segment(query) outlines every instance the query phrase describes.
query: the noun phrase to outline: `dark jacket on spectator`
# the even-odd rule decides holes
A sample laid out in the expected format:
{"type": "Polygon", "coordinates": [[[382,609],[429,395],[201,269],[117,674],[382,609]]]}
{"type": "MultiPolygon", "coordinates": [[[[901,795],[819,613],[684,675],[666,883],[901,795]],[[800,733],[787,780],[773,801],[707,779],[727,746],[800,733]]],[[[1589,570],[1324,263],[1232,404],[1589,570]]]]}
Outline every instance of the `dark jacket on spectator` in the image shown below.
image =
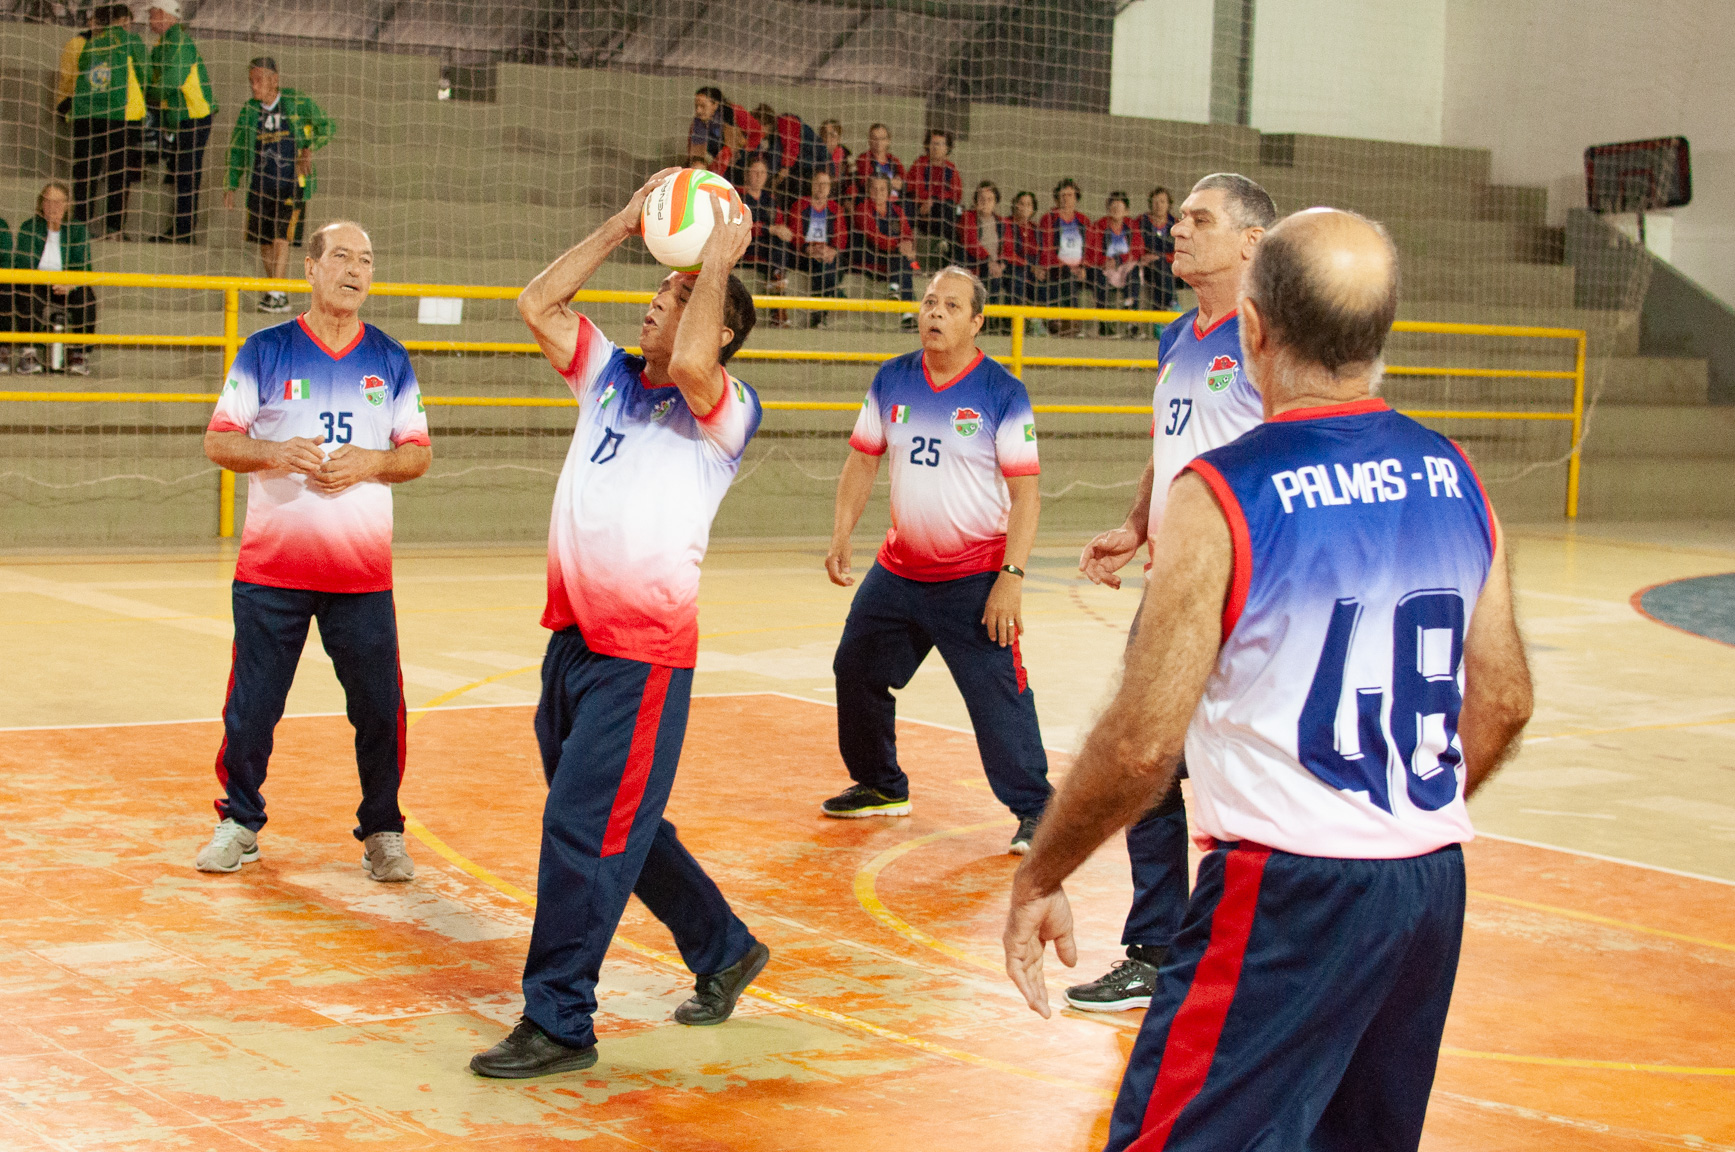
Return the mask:
{"type": "Polygon", "coordinates": [[[973,210],[964,213],[959,222],[959,239],[968,260],[973,266],[985,265],[993,258],[1010,265],[1022,262],[1016,258],[1016,229],[1007,217],[995,216],[998,227],[998,253],[992,256],[982,244],[981,225],[977,212],[973,210]]]}
{"type": "Polygon", "coordinates": [[[1017,265],[1034,266],[1040,263],[1041,253],[1040,235],[1034,222],[1017,223],[1010,215],[1003,219],[1005,227],[1005,233],[1011,236],[1010,255],[1002,257],[1010,263],[1017,265]]]}
{"type": "Polygon", "coordinates": [[[772,192],[767,188],[757,197],[752,196],[745,188],[737,188],[741,201],[751,214],[753,222],[753,239],[743,259],[747,263],[764,263],[769,257],[770,243],[776,239],[769,234],[769,229],[783,220],[783,213],[777,207],[772,192]]]}
{"type": "Polygon", "coordinates": [[[911,227],[900,206],[888,200],[884,216],[877,213],[872,199],[864,199],[857,208],[855,229],[862,242],[862,250],[871,255],[895,252],[901,242],[911,238],[911,227]]]}
{"type": "Polygon", "coordinates": [[[1091,226],[1086,259],[1091,266],[1102,268],[1137,262],[1144,254],[1141,231],[1133,217],[1123,217],[1121,232],[1117,233],[1111,231],[1109,216],[1101,217],[1091,226]],[[1123,235],[1127,238],[1128,252],[1112,260],[1106,255],[1110,236],[1123,235]]]}
{"type": "Polygon", "coordinates": [[[952,206],[954,217],[963,197],[963,184],[958,168],[949,158],[936,165],[925,154],[909,168],[904,199],[914,202],[929,200],[952,206]]]}
{"type": "Polygon", "coordinates": [[[701,144],[711,161],[711,171],[724,171],[731,167],[737,159],[757,149],[764,138],[764,130],[756,118],[739,105],[725,103],[720,105],[709,121],[692,118],[689,132],[689,149],[701,144]],[[726,128],[738,128],[746,140],[740,153],[727,143],[726,128]]]}
{"type": "Polygon", "coordinates": [[[826,167],[831,176],[833,189],[847,196],[853,168],[852,155],[849,149],[840,143],[832,149],[826,167]]]}
{"type": "Polygon", "coordinates": [[[1136,222],[1140,231],[1144,253],[1172,256],[1174,243],[1170,230],[1177,219],[1171,214],[1160,227],[1148,211],[1138,217],[1136,222]]]}
{"type": "Polygon", "coordinates": [[[829,200],[822,206],[816,206],[808,197],[798,201],[792,210],[786,214],[785,223],[795,234],[794,246],[796,253],[805,255],[808,243],[807,237],[811,214],[819,207],[827,213],[826,226],[829,238],[827,242],[841,254],[847,252],[850,233],[849,225],[841,208],[836,200],[829,200]]]}
{"type": "Polygon", "coordinates": [[[1079,225],[1083,242],[1082,263],[1088,266],[1100,263],[1100,257],[1093,259],[1091,246],[1093,235],[1093,221],[1084,213],[1075,211],[1073,221],[1063,221],[1057,208],[1043,215],[1036,223],[1040,244],[1040,264],[1045,267],[1061,266],[1060,251],[1063,225],[1075,222],[1079,225]]]}
{"type": "MultiPolygon", "coordinates": [[[[854,182],[850,192],[850,196],[865,199],[869,196],[868,181],[871,176],[880,175],[901,179],[905,177],[905,169],[897,157],[888,151],[883,167],[877,162],[871,150],[862,153],[855,158],[854,182]]],[[[891,191],[891,198],[894,202],[901,197],[895,186],[891,191]]]]}

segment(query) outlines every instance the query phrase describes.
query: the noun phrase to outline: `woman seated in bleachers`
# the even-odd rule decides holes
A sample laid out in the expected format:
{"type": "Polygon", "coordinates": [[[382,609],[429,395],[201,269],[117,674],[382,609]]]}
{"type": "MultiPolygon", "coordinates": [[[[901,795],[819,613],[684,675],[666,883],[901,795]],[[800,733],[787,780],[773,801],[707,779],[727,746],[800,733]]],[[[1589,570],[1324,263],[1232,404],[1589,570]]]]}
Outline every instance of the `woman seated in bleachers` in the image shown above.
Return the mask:
{"type": "MultiPolygon", "coordinates": [[[[984,180],[976,187],[972,209],[961,217],[959,225],[959,244],[962,250],[962,261],[987,286],[990,303],[1005,304],[1014,302],[1012,250],[1014,246],[1006,221],[996,213],[1001,193],[992,181],[984,180]]],[[[1007,329],[1004,318],[991,318],[985,322],[984,332],[996,333],[1007,329]]]]}
{"type": "MultiPolygon", "coordinates": [[[[19,226],[14,245],[14,267],[45,271],[88,271],[93,270],[85,225],[67,218],[71,195],[66,185],[52,180],[39,192],[36,214],[19,226]]],[[[14,286],[14,309],[18,331],[85,333],[95,332],[95,297],[89,286],[35,284],[14,286]]],[[[51,344],[44,357],[33,344],[21,347],[16,371],[27,376],[44,371],[44,358],[53,371],[57,357],[51,344]]],[[[89,375],[87,348],[80,345],[64,345],[64,370],[71,375],[89,375]]]]}
{"type": "Polygon", "coordinates": [[[957,221],[962,207],[963,185],[960,173],[949,157],[953,144],[952,132],[933,128],[927,135],[926,153],[909,168],[905,202],[914,204],[913,226],[918,234],[934,237],[949,245],[956,242],[957,221]]]}
{"type": "Polygon", "coordinates": [[[1176,307],[1176,284],[1172,270],[1174,243],[1171,230],[1176,221],[1171,210],[1171,196],[1166,188],[1160,186],[1152,189],[1148,195],[1148,210],[1137,219],[1144,251],[1140,261],[1142,270],[1141,279],[1150,292],[1153,309],[1172,310],[1176,307]]]}
{"type": "MultiPolygon", "coordinates": [[[[808,293],[812,296],[829,298],[841,295],[839,283],[845,268],[845,255],[849,250],[849,225],[838,202],[832,198],[832,178],[830,172],[822,168],[814,172],[811,179],[809,196],[799,200],[783,219],[795,259],[793,266],[808,277],[808,293]]],[[[812,328],[825,327],[827,312],[811,312],[809,323],[812,328]]]]}
{"type": "MultiPolygon", "coordinates": [[[[915,269],[915,251],[910,224],[900,207],[891,201],[891,182],[886,176],[875,174],[866,179],[866,195],[855,213],[853,267],[870,279],[888,282],[891,298],[907,302],[913,298],[913,276],[915,269]]],[[[917,327],[914,314],[904,314],[902,327],[912,330],[917,327]]]]}
{"type": "MultiPolygon", "coordinates": [[[[1033,192],[1021,191],[1013,198],[1011,214],[1004,219],[1008,240],[1007,259],[1011,266],[1012,294],[1014,303],[1028,305],[1037,302],[1037,289],[1035,275],[1040,266],[1041,245],[1036,226],[1037,198],[1033,192]]],[[[1039,332],[1043,322],[1037,321],[1033,323],[1039,332]]]]}
{"type": "MultiPolygon", "coordinates": [[[[753,270],[765,279],[767,295],[787,295],[787,273],[794,261],[790,242],[794,237],[793,230],[787,226],[769,184],[770,166],[762,152],[748,160],[744,183],[736,190],[753,219],[753,238],[739,265],[753,270]]],[[[770,322],[772,327],[787,327],[787,315],[780,311],[774,311],[770,322]]]]}
{"type": "MultiPolygon", "coordinates": [[[[1076,210],[1080,195],[1078,184],[1068,176],[1056,184],[1053,193],[1054,207],[1037,222],[1037,230],[1041,247],[1041,261],[1037,273],[1039,299],[1046,305],[1053,307],[1078,307],[1080,298],[1089,283],[1089,248],[1092,236],[1092,219],[1076,210]]],[[[1050,334],[1076,336],[1082,331],[1074,321],[1050,321],[1050,334]]]]}
{"type": "MultiPolygon", "coordinates": [[[[1107,214],[1092,225],[1091,242],[1087,246],[1090,260],[1089,277],[1095,292],[1097,307],[1131,310],[1138,307],[1140,290],[1140,259],[1144,253],[1138,224],[1129,216],[1129,199],[1124,191],[1112,191],[1106,201],[1107,214]]],[[[1099,334],[1105,336],[1119,335],[1109,322],[1099,322],[1099,334]]]]}

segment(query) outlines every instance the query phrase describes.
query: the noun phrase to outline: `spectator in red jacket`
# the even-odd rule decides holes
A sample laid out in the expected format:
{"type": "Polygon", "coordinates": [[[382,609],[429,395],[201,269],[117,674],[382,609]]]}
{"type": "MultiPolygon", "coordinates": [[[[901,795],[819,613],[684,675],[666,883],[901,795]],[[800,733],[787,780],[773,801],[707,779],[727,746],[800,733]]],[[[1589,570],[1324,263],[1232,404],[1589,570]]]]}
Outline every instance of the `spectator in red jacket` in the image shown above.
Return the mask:
{"type": "Polygon", "coordinates": [[[927,135],[926,154],[915,162],[908,171],[906,202],[913,202],[915,207],[913,223],[917,233],[955,242],[956,224],[962,207],[963,183],[957,167],[948,157],[953,145],[952,133],[942,129],[931,129],[927,135]]]}
{"type": "Polygon", "coordinates": [[[875,123],[870,128],[868,136],[870,149],[856,158],[853,184],[848,194],[853,202],[869,195],[868,180],[876,175],[887,179],[891,201],[898,201],[905,186],[905,170],[898,158],[889,151],[889,131],[883,123],[875,123]]]}
{"type": "MultiPolygon", "coordinates": [[[[831,174],[823,169],[813,173],[809,196],[798,201],[784,219],[784,225],[790,232],[790,242],[796,257],[795,266],[809,277],[809,293],[821,297],[839,297],[839,280],[845,268],[844,255],[849,249],[849,227],[842,209],[831,197],[831,174]]],[[[825,326],[827,312],[813,312],[810,317],[810,326],[816,328],[825,326]]]]}
{"type": "Polygon", "coordinates": [[[1014,302],[1021,304],[1030,304],[1036,301],[1035,273],[1040,269],[1040,241],[1036,226],[1037,197],[1031,191],[1019,191],[1012,202],[1012,212],[1006,220],[1006,226],[1011,242],[1008,257],[1012,270],[1014,302]]]}
{"type": "MultiPolygon", "coordinates": [[[[1089,277],[1095,290],[1097,307],[1104,308],[1136,309],[1139,301],[1140,285],[1140,261],[1144,253],[1140,230],[1135,220],[1129,216],[1129,199],[1125,191],[1111,191],[1106,202],[1106,214],[1092,225],[1091,243],[1087,247],[1091,262],[1089,277]]],[[[1100,322],[1099,334],[1107,336],[1116,334],[1109,322],[1100,322]]]]}
{"type": "Polygon", "coordinates": [[[1140,260],[1142,281],[1151,291],[1154,309],[1173,310],[1177,305],[1175,282],[1172,270],[1174,243],[1171,230],[1176,220],[1171,210],[1172,199],[1168,190],[1160,186],[1152,189],[1148,195],[1148,211],[1137,219],[1145,252],[1140,260]]]}
{"type": "MultiPolygon", "coordinates": [[[[888,281],[892,299],[911,301],[915,252],[910,225],[900,206],[892,202],[889,178],[875,173],[867,178],[867,196],[856,210],[855,233],[857,244],[854,255],[855,267],[870,278],[888,281]]],[[[916,327],[916,316],[906,313],[902,325],[909,330],[916,327]]]]}
{"type": "Polygon", "coordinates": [[[826,167],[830,174],[833,190],[845,190],[852,174],[852,152],[842,144],[843,129],[839,120],[829,118],[820,125],[820,136],[826,159],[826,167]]]}
{"type": "MultiPolygon", "coordinates": [[[[1007,303],[1013,301],[1013,251],[1015,243],[1007,221],[997,214],[1000,191],[992,181],[984,180],[975,189],[973,208],[960,218],[959,232],[964,264],[987,286],[992,303],[1007,303]]],[[[1000,328],[993,318],[986,323],[1000,328]]]]}
{"type": "MultiPolygon", "coordinates": [[[[1092,220],[1076,210],[1081,193],[1075,181],[1067,176],[1056,185],[1053,193],[1054,207],[1038,221],[1037,228],[1041,246],[1041,260],[1036,277],[1043,286],[1039,291],[1048,307],[1077,307],[1081,289],[1088,285],[1091,259],[1092,220]]],[[[1072,321],[1050,323],[1051,333],[1058,326],[1061,330],[1053,334],[1078,335],[1080,330],[1072,321]]]]}
{"type": "Polygon", "coordinates": [[[805,194],[810,165],[805,162],[803,152],[803,137],[812,133],[797,114],[787,112],[779,114],[767,103],[760,103],[751,113],[764,132],[758,154],[766,158],[769,174],[768,185],[781,202],[787,203],[805,194]]]}

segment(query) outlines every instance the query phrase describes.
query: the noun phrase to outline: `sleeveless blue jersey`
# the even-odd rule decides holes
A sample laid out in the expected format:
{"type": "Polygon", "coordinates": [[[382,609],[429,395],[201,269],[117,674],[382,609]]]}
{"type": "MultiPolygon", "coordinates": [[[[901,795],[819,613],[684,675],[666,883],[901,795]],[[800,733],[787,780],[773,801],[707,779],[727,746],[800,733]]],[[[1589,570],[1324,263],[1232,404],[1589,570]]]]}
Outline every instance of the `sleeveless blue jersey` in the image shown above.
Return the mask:
{"type": "Polygon", "coordinates": [[[1303,856],[1393,858],[1419,855],[1473,836],[1464,801],[1462,756],[1457,736],[1465,630],[1491,566],[1494,538],[1492,509],[1468,460],[1453,442],[1371,398],[1355,403],[1288,412],[1187,465],[1210,485],[1226,515],[1234,544],[1234,569],[1223,621],[1224,644],[1186,738],[1201,831],[1221,841],[1249,840],[1303,856]]]}

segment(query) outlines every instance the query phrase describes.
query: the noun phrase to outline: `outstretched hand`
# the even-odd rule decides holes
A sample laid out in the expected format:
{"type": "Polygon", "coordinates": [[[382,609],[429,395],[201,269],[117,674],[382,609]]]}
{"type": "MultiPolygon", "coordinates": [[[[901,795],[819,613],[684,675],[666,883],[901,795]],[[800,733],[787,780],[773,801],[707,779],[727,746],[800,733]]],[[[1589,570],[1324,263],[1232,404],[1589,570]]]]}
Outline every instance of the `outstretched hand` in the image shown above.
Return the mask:
{"type": "Polygon", "coordinates": [[[632,196],[619,215],[632,234],[640,234],[642,230],[642,214],[644,202],[651,192],[668,177],[683,170],[677,167],[669,167],[659,171],[643,184],[632,196]]]}
{"type": "Polygon", "coordinates": [[[1031,1009],[1046,1019],[1052,1016],[1043,971],[1045,944],[1053,940],[1058,958],[1069,968],[1077,965],[1077,952],[1069,903],[1063,889],[1057,888],[1047,896],[1036,896],[1015,881],[1003,937],[1006,970],[1031,1009]]]}
{"type": "Polygon", "coordinates": [[[1122,583],[1116,572],[1131,560],[1144,540],[1140,534],[1123,526],[1098,535],[1086,545],[1081,555],[1079,570],[1093,583],[1119,589],[1122,583]]]}

